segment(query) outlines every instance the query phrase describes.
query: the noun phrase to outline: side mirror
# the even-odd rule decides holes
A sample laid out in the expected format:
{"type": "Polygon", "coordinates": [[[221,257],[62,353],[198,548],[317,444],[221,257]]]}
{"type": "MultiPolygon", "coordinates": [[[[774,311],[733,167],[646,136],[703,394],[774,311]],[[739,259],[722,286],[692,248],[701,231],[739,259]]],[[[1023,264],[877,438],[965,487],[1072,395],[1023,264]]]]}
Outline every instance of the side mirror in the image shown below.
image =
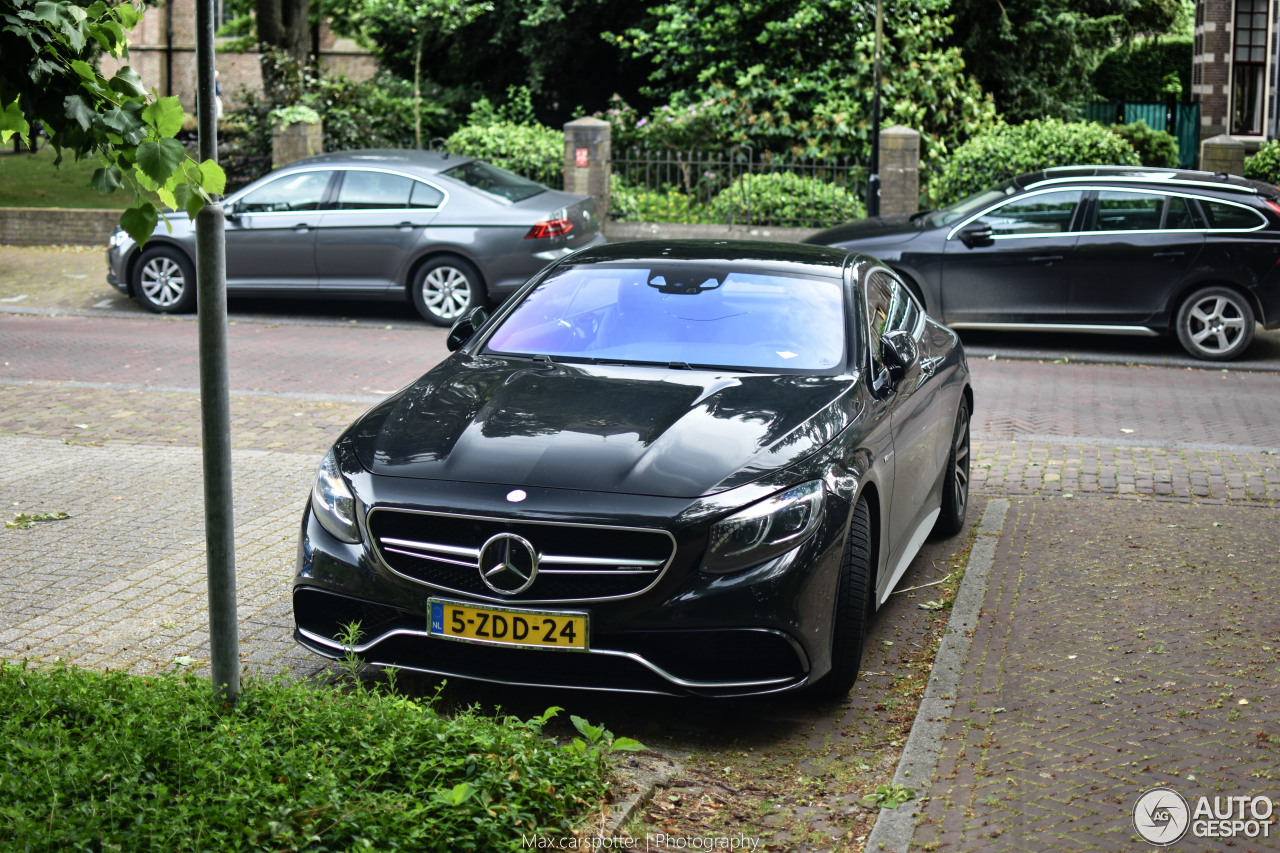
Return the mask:
{"type": "Polygon", "coordinates": [[[457,351],[471,339],[479,328],[489,319],[489,312],[483,307],[476,307],[471,312],[455,321],[448,334],[445,345],[450,352],[457,351]]]}
{"type": "Polygon", "coordinates": [[[976,224],[967,227],[959,233],[959,238],[964,245],[969,248],[992,245],[994,241],[991,226],[976,224]]]}
{"type": "Polygon", "coordinates": [[[908,331],[901,330],[887,332],[881,339],[882,354],[883,360],[893,382],[899,381],[916,363],[918,359],[918,352],[915,341],[908,331]]]}

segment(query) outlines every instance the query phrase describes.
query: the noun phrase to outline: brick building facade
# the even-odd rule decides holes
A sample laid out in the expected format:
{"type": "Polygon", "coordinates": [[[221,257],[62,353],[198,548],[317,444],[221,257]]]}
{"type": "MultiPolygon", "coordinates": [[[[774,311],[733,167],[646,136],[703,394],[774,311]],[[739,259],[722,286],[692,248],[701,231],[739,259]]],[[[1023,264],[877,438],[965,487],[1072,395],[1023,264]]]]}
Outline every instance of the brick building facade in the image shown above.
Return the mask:
{"type": "Polygon", "coordinates": [[[1192,97],[1201,104],[1201,141],[1224,133],[1244,142],[1248,151],[1255,150],[1266,139],[1276,137],[1276,79],[1277,23],[1280,19],[1280,0],[1196,0],[1192,77],[1192,97]]]}
{"type": "MultiPolygon", "coordinates": [[[[194,112],[196,79],[196,0],[163,0],[158,5],[148,8],[140,22],[129,35],[129,55],[127,63],[137,71],[148,89],[155,88],[161,96],[177,95],[186,112],[194,112]]],[[[356,79],[368,79],[376,70],[375,57],[351,40],[335,38],[325,23],[320,31],[320,65],[330,72],[341,73],[356,79]]],[[[243,88],[261,92],[261,78],[257,51],[239,53],[218,52],[216,60],[225,108],[235,107],[243,88]]],[[[102,60],[103,72],[108,76],[125,63],[105,55],[102,60]]],[[[220,14],[222,6],[220,0],[214,0],[220,14]]]]}

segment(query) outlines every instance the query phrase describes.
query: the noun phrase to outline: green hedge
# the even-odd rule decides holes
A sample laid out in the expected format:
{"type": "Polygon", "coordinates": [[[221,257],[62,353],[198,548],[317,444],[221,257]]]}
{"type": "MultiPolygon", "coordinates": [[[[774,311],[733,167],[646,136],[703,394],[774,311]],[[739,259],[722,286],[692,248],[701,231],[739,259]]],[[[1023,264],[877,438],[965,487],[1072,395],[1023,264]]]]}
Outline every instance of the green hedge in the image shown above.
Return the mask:
{"type": "Polygon", "coordinates": [[[1249,178],[1263,181],[1275,185],[1280,185],[1280,141],[1272,140],[1263,144],[1257,152],[1244,160],[1244,175],[1249,178]]]}
{"type": "Polygon", "coordinates": [[[865,216],[865,207],[857,196],[842,186],[789,172],[743,174],[712,199],[709,207],[715,221],[802,227],[824,227],[865,216]]]}
{"type": "Polygon", "coordinates": [[[1082,165],[1141,165],[1141,160],[1131,144],[1103,125],[1085,122],[1066,122],[1056,119],[1042,119],[1015,125],[1000,125],[991,131],[975,136],[957,148],[948,158],[942,171],[932,179],[930,193],[935,206],[951,203],[1015,175],[1057,166],[1082,165]]]}
{"type": "Polygon", "coordinates": [[[1093,75],[1093,83],[1098,94],[1106,100],[1152,101],[1163,100],[1170,93],[1180,96],[1190,95],[1193,45],[1190,37],[1163,37],[1158,40],[1149,39],[1114,48],[1106,54],[1093,75]]]}
{"type": "Polygon", "coordinates": [[[479,158],[537,180],[544,180],[548,169],[558,172],[564,156],[564,135],[562,131],[535,124],[519,124],[504,120],[486,124],[470,124],[459,129],[448,137],[449,150],[453,152],[479,158]]]}

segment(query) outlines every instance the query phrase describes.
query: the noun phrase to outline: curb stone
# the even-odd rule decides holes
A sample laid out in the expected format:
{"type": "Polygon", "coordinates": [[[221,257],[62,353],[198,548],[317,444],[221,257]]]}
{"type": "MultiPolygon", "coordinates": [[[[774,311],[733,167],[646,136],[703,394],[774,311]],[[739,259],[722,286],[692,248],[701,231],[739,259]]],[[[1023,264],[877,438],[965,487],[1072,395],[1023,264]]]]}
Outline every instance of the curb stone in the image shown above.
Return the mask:
{"type": "MultiPolygon", "coordinates": [[[[937,653],[927,686],[893,779],[893,784],[918,790],[922,797],[928,793],[954,705],[956,692],[986,590],[988,574],[994,563],[995,552],[1009,505],[1008,498],[992,498],[987,504],[948,623],[948,628],[937,653]]],[[[866,850],[906,853],[914,833],[921,801],[918,797],[894,809],[881,809],[866,843],[866,850]]]]}

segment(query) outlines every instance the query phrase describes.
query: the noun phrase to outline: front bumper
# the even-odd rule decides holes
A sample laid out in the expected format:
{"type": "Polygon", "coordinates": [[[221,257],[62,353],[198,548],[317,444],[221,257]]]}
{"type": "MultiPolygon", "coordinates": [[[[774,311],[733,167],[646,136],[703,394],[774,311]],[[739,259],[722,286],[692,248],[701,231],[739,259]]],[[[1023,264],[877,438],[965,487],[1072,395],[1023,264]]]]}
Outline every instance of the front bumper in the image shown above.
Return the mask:
{"type": "MultiPolygon", "coordinates": [[[[674,559],[657,584],[639,594],[618,600],[566,600],[560,604],[502,601],[438,589],[391,570],[368,544],[349,545],[336,540],[320,525],[308,506],[304,517],[293,594],[296,641],[322,656],[339,659],[345,651],[339,637],[349,623],[359,622],[362,636],[355,650],[366,662],[454,677],[518,685],[683,695],[732,696],[769,693],[802,688],[829,670],[830,635],[836,586],[847,521],[847,504],[829,495],[826,519],[815,534],[792,551],[759,566],[729,575],[711,575],[699,571],[709,519],[691,526],[668,528],[678,542],[674,559]],[[427,599],[450,599],[470,606],[587,612],[590,638],[588,650],[532,649],[442,639],[429,633],[427,599]]],[[[691,504],[687,501],[617,496],[629,525],[648,510],[656,527],[661,504],[691,504]]],[[[583,494],[582,499],[600,501],[603,496],[583,494]]]]}

